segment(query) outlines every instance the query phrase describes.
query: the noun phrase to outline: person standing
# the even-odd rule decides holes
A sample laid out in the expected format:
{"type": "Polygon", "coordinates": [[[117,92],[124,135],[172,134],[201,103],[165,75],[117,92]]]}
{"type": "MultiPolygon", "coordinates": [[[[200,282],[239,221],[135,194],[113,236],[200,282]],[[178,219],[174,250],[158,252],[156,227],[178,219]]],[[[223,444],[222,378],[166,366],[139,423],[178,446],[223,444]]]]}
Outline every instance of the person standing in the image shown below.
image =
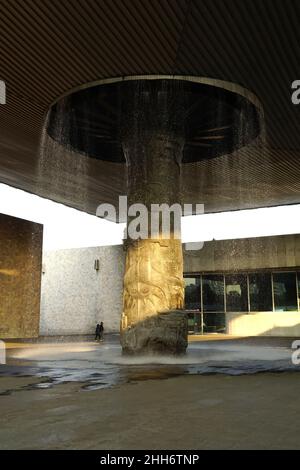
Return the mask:
{"type": "Polygon", "coordinates": [[[101,340],[101,325],[99,323],[96,325],[95,336],[95,341],[99,340],[97,339],[101,340]]]}
{"type": "Polygon", "coordinates": [[[103,341],[104,337],[104,329],[103,322],[101,322],[99,326],[99,337],[100,341],[103,341]]]}

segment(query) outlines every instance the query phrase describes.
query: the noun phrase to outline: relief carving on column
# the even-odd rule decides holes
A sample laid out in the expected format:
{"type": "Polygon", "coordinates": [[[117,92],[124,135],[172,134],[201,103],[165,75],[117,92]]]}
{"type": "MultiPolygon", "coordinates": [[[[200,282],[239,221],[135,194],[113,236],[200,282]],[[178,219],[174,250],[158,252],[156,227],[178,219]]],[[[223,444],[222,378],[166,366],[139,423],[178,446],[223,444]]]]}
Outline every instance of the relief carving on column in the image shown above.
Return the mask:
{"type": "Polygon", "coordinates": [[[129,247],[127,254],[124,281],[122,329],[123,329],[158,313],[183,308],[184,298],[183,267],[181,241],[177,239],[149,239],[147,240],[139,240],[129,247]]]}

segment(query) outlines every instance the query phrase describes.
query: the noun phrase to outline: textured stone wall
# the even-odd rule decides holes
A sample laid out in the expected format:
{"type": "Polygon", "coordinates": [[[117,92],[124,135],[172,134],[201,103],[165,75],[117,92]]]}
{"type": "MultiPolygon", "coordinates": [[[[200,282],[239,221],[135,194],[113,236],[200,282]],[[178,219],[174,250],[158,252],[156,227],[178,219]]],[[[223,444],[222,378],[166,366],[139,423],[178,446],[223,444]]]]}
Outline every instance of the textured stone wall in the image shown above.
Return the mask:
{"type": "Polygon", "coordinates": [[[291,235],[230,240],[205,242],[203,249],[195,251],[184,252],[184,272],[188,273],[205,272],[218,272],[254,269],[300,267],[300,234],[291,235]]]}
{"type": "Polygon", "coordinates": [[[93,334],[97,322],[104,321],[105,332],[119,332],[122,309],[122,293],[125,257],[122,246],[100,247],[61,250],[45,253],[43,261],[42,292],[40,334],[45,335],[93,334]],[[95,259],[99,259],[99,272],[94,269],[95,259]]]}
{"type": "MultiPolygon", "coordinates": [[[[96,322],[103,320],[107,331],[118,332],[122,310],[122,296],[125,255],[122,246],[63,250],[45,253],[43,264],[45,272],[42,278],[42,294],[40,335],[86,334],[94,332],[96,322]],[[99,258],[100,268],[99,272],[94,271],[94,260],[99,258]]],[[[291,236],[268,237],[238,240],[217,241],[205,243],[203,250],[188,253],[184,253],[184,272],[218,272],[248,269],[280,268],[300,266],[300,235],[289,235],[291,236]]],[[[244,323],[239,324],[235,315],[235,324],[230,321],[234,319],[228,316],[227,332],[234,334],[261,334],[262,330],[266,331],[265,325],[258,330],[260,312],[253,318],[243,315],[238,316],[242,322],[254,321],[254,329],[248,324],[244,327],[244,323]]],[[[277,313],[266,315],[269,321],[279,318],[277,313]]],[[[290,313],[284,312],[285,321],[293,320],[290,313]]],[[[291,331],[286,329],[291,336],[291,331]]],[[[282,330],[278,334],[283,335],[282,330]]]]}
{"type": "Polygon", "coordinates": [[[15,338],[36,337],[39,333],[40,303],[43,229],[42,225],[1,214],[0,215],[0,338],[15,338]]]}

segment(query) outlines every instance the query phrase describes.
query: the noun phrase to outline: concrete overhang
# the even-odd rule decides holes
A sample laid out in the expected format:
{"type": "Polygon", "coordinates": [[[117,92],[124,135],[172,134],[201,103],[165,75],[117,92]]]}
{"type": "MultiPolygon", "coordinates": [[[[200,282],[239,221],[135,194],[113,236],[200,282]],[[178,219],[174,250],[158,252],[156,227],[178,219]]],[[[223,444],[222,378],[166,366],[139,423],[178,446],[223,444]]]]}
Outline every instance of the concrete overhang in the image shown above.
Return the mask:
{"type": "Polygon", "coordinates": [[[39,157],[40,139],[46,113],[52,103],[70,90],[95,81],[132,75],[173,75],[209,77],[217,81],[230,82],[248,90],[259,99],[265,114],[266,143],[264,147],[250,144],[233,155],[225,155],[212,160],[198,162],[183,166],[185,202],[205,203],[205,212],[300,203],[300,143],[299,120],[300,106],[293,105],[291,99],[291,83],[298,78],[300,31],[298,27],[300,16],[300,4],[294,1],[260,0],[202,0],[158,0],[154,2],[89,0],[65,1],[13,2],[4,1],[0,3],[0,78],[6,83],[6,104],[0,104],[0,181],[94,214],[99,203],[106,202],[117,204],[118,195],[126,193],[126,175],[118,170],[115,163],[92,160],[80,172],[62,163],[56,176],[55,171],[45,172],[44,163],[39,157]]]}

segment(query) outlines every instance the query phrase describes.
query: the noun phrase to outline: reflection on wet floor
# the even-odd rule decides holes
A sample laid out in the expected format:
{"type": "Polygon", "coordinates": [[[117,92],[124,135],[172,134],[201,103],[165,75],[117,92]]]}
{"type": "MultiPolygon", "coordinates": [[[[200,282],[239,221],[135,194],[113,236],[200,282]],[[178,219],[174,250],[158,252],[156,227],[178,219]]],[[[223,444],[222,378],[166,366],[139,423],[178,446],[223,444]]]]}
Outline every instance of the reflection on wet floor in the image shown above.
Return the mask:
{"type": "MultiPolygon", "coordinates": [[[[70,342],[27,344],[25,348],[20,347],[9,349],[7,356],[7,364],[0,366],[0,376],[21,377],[26,376],[40,378],[40,382],[25,386],[22,390],[43,389],[50,388],[58,384],[69,382],[77,382],[81,384],[81,389],[85,391],[95,390],[119,385],[125,383],[134,383],[145,380],[160,380],[187,374],[193,375],[200,374],[225,374],[232,375],[253,374],[261,372],[272,372],[299,371],[300,367],[292,364],[291,359],[291,341],[279,341],[260,338],[256,340],[202,341],[190,343],[186,356],[176,357],[161,356],[143,357],[127,357],[122,355],[120,346],[114,341],[107,341],[101,344],[92,342],[70,342]]],[[[10,394],[11,390],[3,390],[0,395],[10,394]]]]}

